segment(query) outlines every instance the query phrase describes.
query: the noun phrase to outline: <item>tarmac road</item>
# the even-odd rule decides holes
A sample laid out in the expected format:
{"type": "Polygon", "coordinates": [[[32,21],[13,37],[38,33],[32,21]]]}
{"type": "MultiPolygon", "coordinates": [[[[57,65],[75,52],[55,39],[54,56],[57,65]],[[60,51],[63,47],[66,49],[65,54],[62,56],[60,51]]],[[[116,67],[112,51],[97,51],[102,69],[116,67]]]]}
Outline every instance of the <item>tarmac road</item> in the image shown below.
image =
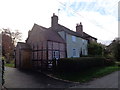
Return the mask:
{"type": "Polygon", "coordinates": [[[120,87],[120,80],[119,82],[120,78],[120,71],[115,71],[117,72],[114,72],[110,74],[100,78],[98,78],[94,80],[87,83],[86,83],[79,85],[71,87],[72,88],[116,88],[120,87]]]}
{"type": "Polygon", "coordinates": [[[39,72],[29,71],[21,71],[15,68],[5,67],[5,82],[4,86],[7,88],[67,88],[74,85],[73,83],[64,82],[62,81],[56,80],[45,75],[39,72]]]}
{"type": "Polygon", "coordinates": [[[39,72],[23,71],[19,70],[15,68],[13,68],[5,67],[5,82],[4,86],[7,88],[65,88],[65,90],[67,90],[77,88],[90,88],[88,89],[93,88],[118,88],[119,85],[120,87],[120,83],[118,83],[118,82],[120,78],[120,74],[117,73],[120,73],[120,71],[117,71],[103,77],[99,78],[96,79],[87,83],[80,84],[70,83],[54,79],[47,76],[39,72]]]}

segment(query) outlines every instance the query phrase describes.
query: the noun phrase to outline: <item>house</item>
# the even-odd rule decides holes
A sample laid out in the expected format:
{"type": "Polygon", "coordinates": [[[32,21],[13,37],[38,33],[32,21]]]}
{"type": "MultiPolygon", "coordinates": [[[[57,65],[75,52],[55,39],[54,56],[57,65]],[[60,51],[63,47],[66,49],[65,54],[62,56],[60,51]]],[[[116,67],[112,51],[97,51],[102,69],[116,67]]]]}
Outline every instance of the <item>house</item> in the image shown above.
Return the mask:
{"type": "Polygon", "coordinates": [[[42,26],[35,24],[34,25],[32,29],[28,33],[28,38],[26,39],[26,43],[19,42],[16,48],[16,67],[21,68],[30,68],[45,69],[52,65],[52,60],[55,59],[63,58],[68,57],[66,58],[73,57],[79,57],[82,55],[87,55],[88,53],[87,49],[88,41],[89,43],[91,39],[90,38],[97,40],[97,39],[89,35],[84,32],[83,31],[83,26],[81,23],[76,25],[76,32],[73,31],[62,25],[58,24],[58,15],[57,17],[54,13],[53,16],[51,18],[51,26],[50,28],[46,28],[42,26]],[[23,53],[25,52],[26,52],[27,56],[23,53]],[[26,66],[24,65],[27,64],[26,66]],[[21,51],[22,53],[20,53],[21,51]],[[25,60],[27,61],[24,61],[25,60]]]}

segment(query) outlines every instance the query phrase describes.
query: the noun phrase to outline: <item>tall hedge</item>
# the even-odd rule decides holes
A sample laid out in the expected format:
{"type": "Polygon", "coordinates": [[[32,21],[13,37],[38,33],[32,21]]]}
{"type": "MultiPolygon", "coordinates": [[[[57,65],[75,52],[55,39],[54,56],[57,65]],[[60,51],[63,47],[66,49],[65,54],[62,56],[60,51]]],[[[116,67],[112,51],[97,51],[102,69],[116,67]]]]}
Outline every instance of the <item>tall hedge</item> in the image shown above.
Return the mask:
{"type": "Polygon", "coordinates": [[[102,58],[98,57],[82,57],[80,58],[67,58],[59,59],[57,65],[56,70],[59,71],[74,71],[72,72],[77,71],[81,71],[86,70],[90,68],[104,66],[104,64],[105,58],[100,57],[102,58]]]}

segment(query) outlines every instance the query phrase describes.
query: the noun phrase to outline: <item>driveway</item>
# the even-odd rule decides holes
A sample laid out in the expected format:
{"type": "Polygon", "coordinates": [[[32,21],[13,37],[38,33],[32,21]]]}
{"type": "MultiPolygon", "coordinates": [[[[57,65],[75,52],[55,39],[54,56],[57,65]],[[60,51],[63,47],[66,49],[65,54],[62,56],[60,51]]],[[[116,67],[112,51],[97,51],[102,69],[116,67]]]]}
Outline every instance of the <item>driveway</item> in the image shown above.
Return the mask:
{"type": "Polygon", "coordinates": [[[100,78],[98,78],[94,80],[87,83],[86,83],[72,87],[70,88],[118,88],[118,85],[120,88],[120,83],[117,82],[120,80],[120,71],[115,71],[117,72],[114,72],[110,74],[100,78]],[[119,73],[119,74],[118,75],[118,73],[119,73]]]}
{"type": "Polygon", "coordinates": [[[29,71],[21,71],[15,68],[13,68],[5,67],[5,82],[4,86],[7,88],[66,88],[70,87],[74,85],[73,83],[64,82],[62,81],[56,80],[45,75],[39,72],[29,71]]]}

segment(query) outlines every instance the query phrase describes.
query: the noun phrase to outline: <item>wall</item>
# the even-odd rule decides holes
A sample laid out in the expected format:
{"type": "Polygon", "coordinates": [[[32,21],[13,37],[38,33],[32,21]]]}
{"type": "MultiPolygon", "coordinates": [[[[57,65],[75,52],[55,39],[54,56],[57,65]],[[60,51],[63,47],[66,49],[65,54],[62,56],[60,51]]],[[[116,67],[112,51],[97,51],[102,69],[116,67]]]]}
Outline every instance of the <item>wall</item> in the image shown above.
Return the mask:
{"type": "Polygon", "coordinates": [[[82,38],[74,36],[76,37],[76,41],[72,41],[72,37],[74,35],[68,34],[67,32],[66,35],[65,35],[65,32],[64,31],[59,32],[60,35],[65,40],[65,38],[66,38],[66,42],[67,42],[67,56],[69,58],[69,57],[80,57],[80,54],[82,52],[82,55],[87,55],[88,54],[88,51],[87,51],[87,44],[88,44],[87,40],[81,38],[82,38]],[[75,56],[73,56],[73,49],[75,49],[76,52],[76,55],[75,56]],[[65,36],[66,36],[66,37],[65,36]]]}
{"type": "Polygon", "coordinates": [[[15,67],[18,68],[19,68],[20,64],[20,49],[19,51],[20,47],[17,45],[15,53],[15,67]]]}
{"type": "Polygon", "coordinates": [[[32,67],[31,60],[31,51],[29,50],[21,50],[21,68],[28,69],[30,69],[32,67]]]}

